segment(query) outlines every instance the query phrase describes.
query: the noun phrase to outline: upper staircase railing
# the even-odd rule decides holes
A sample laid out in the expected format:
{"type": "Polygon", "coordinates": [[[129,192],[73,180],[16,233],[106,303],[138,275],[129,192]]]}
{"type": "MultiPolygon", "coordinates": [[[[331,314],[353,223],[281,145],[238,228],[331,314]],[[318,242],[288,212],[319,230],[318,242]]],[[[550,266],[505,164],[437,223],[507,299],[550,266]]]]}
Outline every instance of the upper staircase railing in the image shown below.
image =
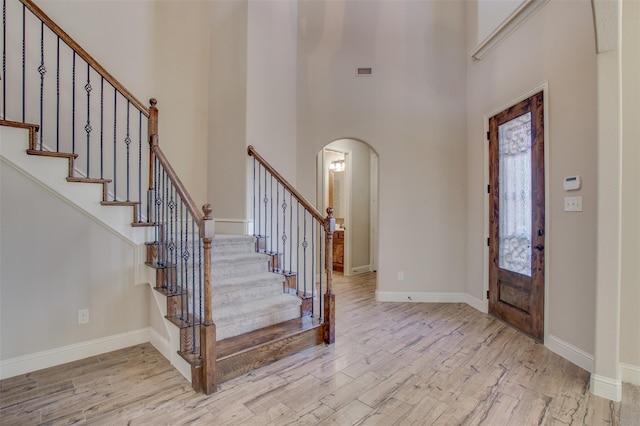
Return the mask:
{"type": "Polygon", "coordinates": [[[147,222],[150,207],[145,195],[146,172],[149,168],[149,157],[146,153],[147,145],[143,142],[149,138],[149,109],[107,71],[89,54],[30,0],[11,1],[3,0],[2,57],[2,94],[0,115],[7,121],[35,124],[39,126],[39,139],[31,149],[47,153],[64,153],[76,156],[69,178],[74,180],[108,184],[108,188],[103,199],[104,203],[136,203],[137,216],[133,222],[147,222]]]}
{"type": "Polygon", "coordinates": [[[2,0],[2,62],[0,112],[0,125],[35,125],[38,129],[38,140],[30,143],[29,154],[70,158],[68,182],[100,183],[104,187],[102,205],[131,205],[134,209],[133,226],[155,226],[154,242],[148,243],[148,264],[159,271],[156,275],[156,289],[166,294],[171,301],[171,310],[167,312],[167,319],[180,327],[180,354],[192,364],[192,381],[194,388],[210,393],[215,390],[215,326],[212,319],[211,280],[211,250],[213,235],[213,221],[209,204],[199,210],[158,145],[158,112],[154,98],[149,109],[30,0],[2,0]]]}
{"type": "Polygon", "coordinates": [[[259,251],[271,256],[274,271],[285,275],[287,286],[303,298],[303,304],[308,300],[308,312],[313,316],[317,316],[324,324],[324,341],[328,344],[335,342],[335,295],[332,288],[333,258],[333,234],[335,230],[335,218],[333,218],[333,208],[328,207],[326,218],[307,200],[272,166],[250,145],[247,150],[249,156],[253,157],[253,181],[251,185],[253,193],[253,225],[259,251]]]}

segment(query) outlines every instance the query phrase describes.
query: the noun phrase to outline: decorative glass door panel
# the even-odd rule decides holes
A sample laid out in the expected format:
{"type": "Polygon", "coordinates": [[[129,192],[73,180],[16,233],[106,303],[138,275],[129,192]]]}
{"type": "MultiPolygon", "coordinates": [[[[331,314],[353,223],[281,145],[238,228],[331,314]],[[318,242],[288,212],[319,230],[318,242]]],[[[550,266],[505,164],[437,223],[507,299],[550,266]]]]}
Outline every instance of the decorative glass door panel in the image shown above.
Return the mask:
{"type": "Polygon", "coordinates": [[[500,193],[499,198],[500,204],[499,233],[499,267],[508,270],[525,275],[531,276],[531,149],[531,113],[529,112],[498,126],[499,152],[500,193]]]}

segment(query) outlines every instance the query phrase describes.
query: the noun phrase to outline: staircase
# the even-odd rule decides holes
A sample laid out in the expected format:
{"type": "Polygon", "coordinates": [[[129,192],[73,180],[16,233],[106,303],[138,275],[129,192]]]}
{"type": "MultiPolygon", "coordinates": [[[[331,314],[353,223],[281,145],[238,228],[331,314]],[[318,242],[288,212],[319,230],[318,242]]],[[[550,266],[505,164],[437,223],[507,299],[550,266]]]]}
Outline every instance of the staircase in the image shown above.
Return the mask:
{"type": "Polygon", "coordinates": [[[254,221],[257,225],[255,235],[215,235],[212,208],[208,204],[198,209],[159,146],[158,111],[154,98],[148,108],[140,102],[30,0],[3,0],[3,34],[16,29],[7,27],[7,22],[18,23],[19,19],[6,17],[15,10],[22,14],[22,35],[10,39],[23,41],[3,48],[3,58],[9,58],[8,63],[22,63],[22,71],[3,67],[1,126],[23,130],[28,136],[28,146],[23,156],[36,156],[66,162],[66,183],[51,186],[86,184],[100,190],[94,195],[101,200],[80,207],[99,217],[101,208],[114,207],[129,209],[129,219],[105,223],[124,236],[130,233],[121,226],[142,230],[135,235],[147,239],[145,265],[155,270],[154,291],[167,324],[175,328],[170,344],[191,370],[179,368],[197,390],[208,394],[216,390],[217,384],[310,346],[334,342],[334,315],[335,299],[331,287],[333,219],[331,213],[325,218],[250,146],[247,153],[254,158],[254,221]],[[55,90],[58,94],[58,102],[49,101],[46,75],[51,64],[45,63],[45,27],[73,56],[73,80],[69,87],[60,84],[61,69],[57,63],[55,90]],[[32,22],[40,40],[39,49],[25,49],[38,57],[15,60],[25,53],[23,36],[31,31],[24,22],[32,22]],[[18,92],[20,77],[25,78],[25,65],[37,63],[38,81],[26,87],[39,87],[39,91],[18,92]],[[60,106],[59,93],[66,90],[71,92],[72,106],[60,106]],[[114,102],[105,108],[104,86],[113,93],[114,102]],[[85,81],[76,76],[76,59],[79,69],[86,69],[85,81]],[[55,116],[55,130],[42,128],[55,116]],[[101,80],[99,101],[92,93],[97,90],[97,80],[101,80]],[[267,181],[272,192],[267,194],[267,181]]]}
{"type": "Polygon", "coordinates": [[[217,340],[222,340],[302,316],[301,308],[302,300],[296,295],[284,291],[284,276],[270,271],[270,256],[255,251],[256,243],[255,238],[250,236],[217,235],[213,242],[212,276],[213,280],[213,318],[217,328],[217,340]]]}

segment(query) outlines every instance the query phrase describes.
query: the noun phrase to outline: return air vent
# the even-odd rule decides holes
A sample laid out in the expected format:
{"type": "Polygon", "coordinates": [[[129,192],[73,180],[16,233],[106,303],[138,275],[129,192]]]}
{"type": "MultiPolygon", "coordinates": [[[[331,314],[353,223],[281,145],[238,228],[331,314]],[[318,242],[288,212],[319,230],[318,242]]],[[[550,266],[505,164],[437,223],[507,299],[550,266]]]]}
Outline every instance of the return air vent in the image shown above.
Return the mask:
{"type": "Polygon", "coordinates": [[[372,68],[357,68],[356,76],[371,76],[373,75],[372,68]]]}

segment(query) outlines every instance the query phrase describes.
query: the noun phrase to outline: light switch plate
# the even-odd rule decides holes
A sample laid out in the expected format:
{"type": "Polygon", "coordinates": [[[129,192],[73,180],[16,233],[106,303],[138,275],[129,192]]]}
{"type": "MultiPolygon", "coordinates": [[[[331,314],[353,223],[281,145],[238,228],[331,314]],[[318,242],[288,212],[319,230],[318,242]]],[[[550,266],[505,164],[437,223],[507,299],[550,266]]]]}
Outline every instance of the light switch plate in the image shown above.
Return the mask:
{"type": "Polygon", "coordinates": [[[582,206],[582,197],[580,196],[577,196],[573,197],[565,197],[564,200],[564,211],[571,212],[579,212],[583,211],[582,206]]]}

